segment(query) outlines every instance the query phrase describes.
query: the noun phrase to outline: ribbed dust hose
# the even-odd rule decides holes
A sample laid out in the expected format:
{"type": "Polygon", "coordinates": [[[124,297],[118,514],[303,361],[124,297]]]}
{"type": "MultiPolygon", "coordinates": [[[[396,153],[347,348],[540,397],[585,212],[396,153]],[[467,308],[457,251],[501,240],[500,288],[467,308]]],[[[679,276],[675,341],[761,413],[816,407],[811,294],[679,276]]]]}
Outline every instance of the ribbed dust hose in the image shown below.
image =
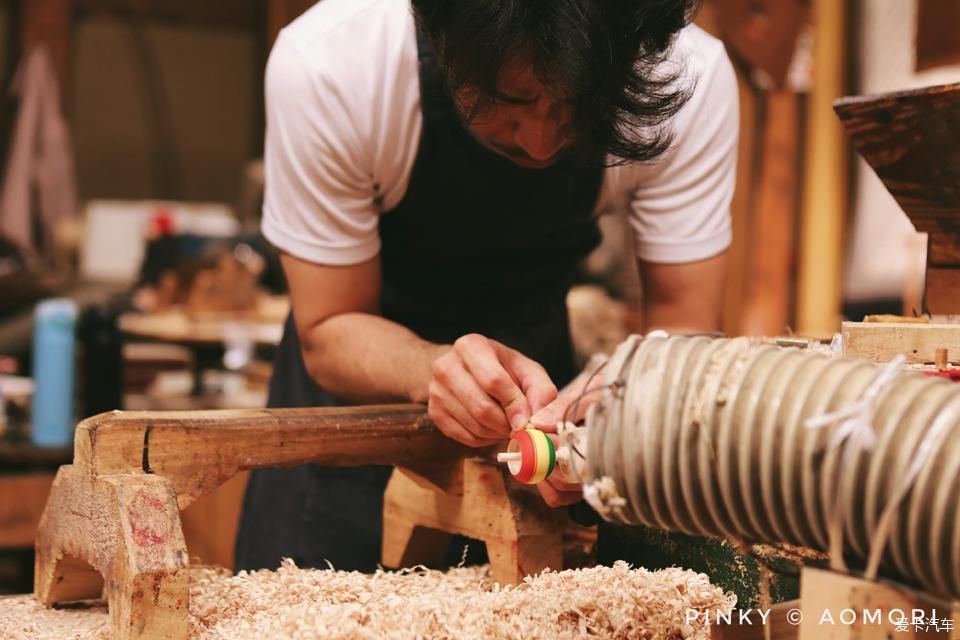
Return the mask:
{"type": "Polygon", "coordinates": [[[830,552],[832,566],[843,569],[846,560],[872,578],[878,573],[919,585],[934,594],[960,599],[960,388],[952,382],[901,369],[899,360],[885,367],[806,350],[756,343],[744,338],[669,337],[663,334],[632,338],[620,346],[602,371],[604,391],[587,413],[585,428],[579,429],[581,464],[574,465],[582,473],[587,499],[610,521],[751,543],[787,543],[830,552]]]}

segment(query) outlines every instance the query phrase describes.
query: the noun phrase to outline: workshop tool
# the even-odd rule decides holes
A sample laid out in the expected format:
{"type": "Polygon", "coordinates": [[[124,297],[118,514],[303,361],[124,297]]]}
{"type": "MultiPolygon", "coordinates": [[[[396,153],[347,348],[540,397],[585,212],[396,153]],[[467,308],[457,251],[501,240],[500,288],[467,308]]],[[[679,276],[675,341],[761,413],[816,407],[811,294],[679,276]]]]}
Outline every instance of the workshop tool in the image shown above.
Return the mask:
{"type": "Polygon", "coordinates": [[[487,543],[494,577],[511,583],[547,567],[562,569],[561,534],[553,513],[536,494],[508,481],[496,463],[466,457],[490,454],[449,440],[428,420],[421,405],[388,405],[367,407],[176,412],[111,412],[82,421],[76,428],[73,464],[59,468],[36,538],[35,596],[45,605],[107,596],[114,640],[185,640],[189,599],[188,558],[178,512],[243,469],[296,465],[311,462],[328,466],[401,465],[389,483],[385,499],[384,561],[388,566],[416,562],[437,552],[429,543],[452,533],[468,535],[487,543]]]}
{"type": "Polygon", "coordinates": [[[901,369],[902,359],[884,367],[867,362],[753,342],[747,338],[717,339],[657,336],[632,339],[620,346],[604,372],[607,390],[586,416],[584,460],[585,495],[604,518],[617,522],[749,543],[786,543],[830,552],[833,567],[845,569],[844,557],[874,578],[878,571],[946,598],[960,598],[960,514],[954,501],[960,490],[960,396],[954,383],[901,369]]]}

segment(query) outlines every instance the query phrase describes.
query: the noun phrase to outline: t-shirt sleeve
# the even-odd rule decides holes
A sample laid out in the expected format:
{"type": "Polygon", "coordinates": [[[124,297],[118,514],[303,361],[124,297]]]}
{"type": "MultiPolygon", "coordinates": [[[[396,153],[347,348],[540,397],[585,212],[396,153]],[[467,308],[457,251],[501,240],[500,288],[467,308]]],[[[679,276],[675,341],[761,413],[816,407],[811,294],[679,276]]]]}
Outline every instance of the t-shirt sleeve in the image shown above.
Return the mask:
{"type": "Polygon", "coordinates": [[[681,263],[701,260],[717,255],[729,247],[732,239],[730,204],[734,192],[739,128],[738,85],[733,67],[722,46],[717,45],[714,56],[706,65],[696,84],[693,95],[674,120],[674,144],[659,162],[642,170],[630,202],[630,217],[638,258],[655,263],[681,263]]]}
{"type": "Polygon", "coordinates": [[[267,240],[281,250],[301,259],[319,264],[348,265],[366,261],[379,253],[378,214],[374,203],[370,163],[350,114],[350,104],[357,99],[349,93],[349,83],[335,81],[336,65],[332,60],[328,70],[309,63],[295,45],[281,33],[268,61],[265,82],[266,109],[265,180],[262,231],[267,240]]]}

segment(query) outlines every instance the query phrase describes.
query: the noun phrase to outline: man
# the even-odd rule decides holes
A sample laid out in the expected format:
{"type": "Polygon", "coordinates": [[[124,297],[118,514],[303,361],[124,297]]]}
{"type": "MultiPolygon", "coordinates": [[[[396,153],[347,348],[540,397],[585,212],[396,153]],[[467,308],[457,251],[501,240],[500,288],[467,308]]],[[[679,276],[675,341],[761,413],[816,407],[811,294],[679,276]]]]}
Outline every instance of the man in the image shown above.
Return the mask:
{"type": "MultiPolygon", "coordinates": [[[[565,297],[578,264],[598,243],[597,215],[628,208],[644,285],[646,326],[717,329],[730,225],[728,209],[734,181],[738,115],[735,75],[720,43],[689,24],[696,0],[411,0],[336,0],[323,0],[280,34],[267,67],[266,190],[262,232],[281,252],[293,304],[271,384],[270,406],[302,406],[395,401],[427,402],[430,416],[447,436],[476,447],[500,442],[525,423],[553,427],[571,397],[556,393],[574,377],[565,297]]],[[[284,555],[302,565],[373,570],[379,557],[382,499],[389,468],[333,469],[309,465],[295,469],[256,471],[250,480],[237,548],[237,569],[275,568],[284,555]]],[[[539,487],[553,506],[578,500],[580,488],[549,481],[539,487]]]]}

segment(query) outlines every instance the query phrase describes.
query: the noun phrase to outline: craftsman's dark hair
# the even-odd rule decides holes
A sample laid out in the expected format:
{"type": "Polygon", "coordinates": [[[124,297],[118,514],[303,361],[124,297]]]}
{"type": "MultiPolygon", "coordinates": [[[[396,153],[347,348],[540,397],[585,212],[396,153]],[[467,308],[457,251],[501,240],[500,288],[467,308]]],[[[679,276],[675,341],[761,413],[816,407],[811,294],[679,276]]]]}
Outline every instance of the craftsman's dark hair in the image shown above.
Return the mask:
{"type": "Polygon", "coordinates": [[[468,117],[495,105],[497,80],[503,68],[519,61],[531,63],[538,80],[557,94],[573,100],[578,138],[591,148],[611,155],[614,164],[655,159],[669,147],[673,136],[668,122],[690,98],[693,87],[679,84],[683,69],[678,65],[662,65],[677,33],[692,20],[701,0],[411,0],[419,29],[429,38],[446,72],[451,91],[467,89],[475,93],[478,102],[468,117]]]}

